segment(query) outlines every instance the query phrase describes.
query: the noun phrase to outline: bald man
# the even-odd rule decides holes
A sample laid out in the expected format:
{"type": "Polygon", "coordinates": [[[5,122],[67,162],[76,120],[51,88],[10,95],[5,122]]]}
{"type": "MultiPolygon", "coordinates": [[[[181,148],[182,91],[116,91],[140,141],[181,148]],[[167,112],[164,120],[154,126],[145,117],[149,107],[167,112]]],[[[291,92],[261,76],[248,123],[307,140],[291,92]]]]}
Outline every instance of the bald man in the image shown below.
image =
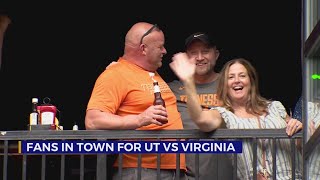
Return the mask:
{"type": "MultiPolygon", "coordinates": [[[[138,22],[132,26],[126,35],[125,40],[124,54],[111,66],[105,69],[96,80],[92,93],[87,106],[85,122],[86,129],[91,130],[123,129],[142,130],[172,130],[183,129],[181,117],[178,111],[175,97],[167,84],[157,72],[157,69],[162,66],[163,57],[167,52],[164,46],[165,42],[164,34],[157,25],[144,22],[138,22]],[[154,98],[153,89],[153,79],[159,83],[161,93],[167,107],[159,105],[153,105],[154,98]]],[[[180,174],[180,179],[186,179],[185,170],[186,170],[184,154],[180,156],[180,167],[176,166],[176,154],[162,154],[160,167],[161,171],[160,175],[160,179],[165,180],[177,179],[176,174],[176,169],[181,169],[180,174]]],[[[155,154],[142,154],[141,174],[143,179],[157,179],[157,159],[155,154]]],[[[136,179],[138,170],[137,167],[138,158],[136,154],[123,154],[122,175],[122,180],[136,179]]],[[[118,178],[117,171],[114,176],[114,180],[118,178]]],[[[118,167],[117,160],[114,166],[118,167]]]]}

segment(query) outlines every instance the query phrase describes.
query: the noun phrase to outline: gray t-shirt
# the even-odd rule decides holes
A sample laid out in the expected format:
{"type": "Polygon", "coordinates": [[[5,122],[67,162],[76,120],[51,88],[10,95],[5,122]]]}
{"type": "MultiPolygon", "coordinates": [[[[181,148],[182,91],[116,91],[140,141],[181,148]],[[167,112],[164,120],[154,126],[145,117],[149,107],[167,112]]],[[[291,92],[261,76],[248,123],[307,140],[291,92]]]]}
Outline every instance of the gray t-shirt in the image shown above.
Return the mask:
{"type": "MultiPolygon", "coordinates": [[[[233,170],[231,161],[226,154],[199,154],[199,180],[233,180],[233,170]]],[[[195,123],[193,122],[188,113],[187,105],[186,103],[187,99],[184,88],[183,83],[177,80],[167,83],[175,95],[177,100],[178,110],[181,115],[184,129],[199,129],[195,123]]],[[[218,102],[216,94],[216,87],[217,81],[205,84],[197,84],[196,89],[202,106],[204,110],[209,110],[210,108],[218,105],[218,102]]],[[[195,167],[195,162],[196,154],[186,154],[186,159],[188,180],[192,180],[195,179],[196,170],[195,167]]],[[[209,139],[204,139],[207,141],[209,139]]]]}
{"type": "MultiPolygon", "coordinates": [[[[183,121],[183,125],[185,129],[199,129],[196,125],[191,119],[188,113],[186,101],[187,101],[187,96],[186,96],[184,88],[183,83],[177,80],[176,80],[169,83],[168,84],[171,90],[172,90],[175,95],[177,100],[178,110],[181,114],[182,119],[183,121]]],[[[197,84],[196,87],[197,93],[199,97],[200,102],[204,110],[207,110],[214,106],[218,106],[218,102],[216,94],[216,86],[217,82],[215,81],[210,83],[204,84],[197,84]]]]}

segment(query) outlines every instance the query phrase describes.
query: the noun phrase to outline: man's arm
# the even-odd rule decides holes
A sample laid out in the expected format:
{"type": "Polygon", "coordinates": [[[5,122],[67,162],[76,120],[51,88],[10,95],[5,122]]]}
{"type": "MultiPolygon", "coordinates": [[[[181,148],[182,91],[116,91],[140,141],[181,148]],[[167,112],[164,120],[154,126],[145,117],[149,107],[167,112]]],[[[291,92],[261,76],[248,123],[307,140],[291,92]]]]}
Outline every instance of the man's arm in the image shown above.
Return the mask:
{"type": "Polygon", "coordinates": [[[169,65],[173,71],[184,85],[187,98],[187,105],[189,114],[191,118],[197,125],[202,131],[208,132],[214,130],[218,128],[223,124],[223,120],[220,114],[217,110],[203,111],[200,104],[195,85],[194,79],[195,69],[196,69],[194,59],[189,59],[186,53],[178,53],[173,56],[172,61],[169,65]]]}
{"type": "Polygon", "coordinates": [[[145,126],[151,124],[162,125],[164,124],[160,122],[168,122],[166,109],[160,105],[156,105],[158,106],[151,106],[142,113],[138,115],[134,115],[120,116],[107,112],[104,112],[99,110],[93,109],[87,110],[85,120],[85,125],[86,129],[90,130],[107,129],[136,129],[140,127],[145,126]]]}

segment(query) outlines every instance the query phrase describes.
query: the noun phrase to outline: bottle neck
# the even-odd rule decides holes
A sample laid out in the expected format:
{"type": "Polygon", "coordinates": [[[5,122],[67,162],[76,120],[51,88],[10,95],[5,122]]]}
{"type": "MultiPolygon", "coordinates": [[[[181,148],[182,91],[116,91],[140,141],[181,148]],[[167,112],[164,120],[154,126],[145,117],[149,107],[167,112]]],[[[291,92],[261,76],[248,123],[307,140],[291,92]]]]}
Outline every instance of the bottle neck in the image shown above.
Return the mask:
{"type": "Polygon", "coordinates": [[[154,87],[154,93],[160,93],[161,91],[160,90],[160,86],[159,88],[158,82],[155,82],[153,83],[154,87]]]}
{"type": "Polygon", "coordinates": [[[37,103],[32,103],[32,110],[33,112],[37,112],[37,103]]]}
{"type": "Polygon", "coordinates": [[[161,98],[162,97],[160,92],[154,92],[154,95],[156,98],[159,97],[161,98]]]}
{"type": "Polygon", "coordinates": [[[154,86],[154,93],[160,93],[161,91],[160,92],[160,87],[158,86],[154,86]]]}

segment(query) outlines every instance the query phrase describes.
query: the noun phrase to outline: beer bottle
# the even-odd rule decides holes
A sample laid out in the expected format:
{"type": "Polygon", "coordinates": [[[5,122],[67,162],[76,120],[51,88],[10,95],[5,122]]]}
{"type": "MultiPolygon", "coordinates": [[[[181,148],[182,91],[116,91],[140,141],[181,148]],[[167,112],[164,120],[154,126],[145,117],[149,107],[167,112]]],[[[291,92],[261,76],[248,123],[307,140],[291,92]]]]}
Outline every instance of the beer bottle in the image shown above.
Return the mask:
{"type": "MultiPolygon", "coordinates": [[[[160,88],[158,84],[159,83],[155,81],[153,82],[154,88],[154,100],[153,105],[162,105],[165,109],[166,107],[165,102],[162,97],[161,94],[160,88]]],[[[167,120],[163,121],[165,120],[157,120],[164,124],[168,123],[168,121],[167,120]]]]}
{"type": "Polygon", "coordinates": [[[159,83],[155,81],[154,83],[153,81],[154,89],[154,100],[153,105],[163,105],[161,106],[166,107],[165,105],[165,101],[163,99],[161,95],[160,88],[158,84],[159,83]]]}
{"type": "Polygon", "coordinates": [[[29,121],[29,125],[32,126],[30,125],[35,125],[39,124],[39,113],[37,109],[38,103],[38,98],[32,98],[32,110],[30,114],[29,121]]]}

